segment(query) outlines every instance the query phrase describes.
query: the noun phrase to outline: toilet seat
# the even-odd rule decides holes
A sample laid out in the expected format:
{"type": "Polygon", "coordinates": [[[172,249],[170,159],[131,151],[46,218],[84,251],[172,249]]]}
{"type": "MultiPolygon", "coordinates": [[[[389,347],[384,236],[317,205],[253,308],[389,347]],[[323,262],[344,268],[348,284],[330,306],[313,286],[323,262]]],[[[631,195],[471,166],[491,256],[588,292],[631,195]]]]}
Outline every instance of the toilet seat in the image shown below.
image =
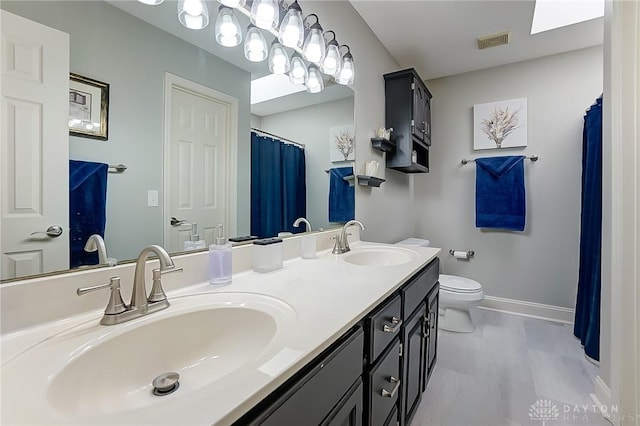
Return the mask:
{"type": "Polygon", "coordinates": [[[442,290],[453,293],[462,293],[466,294],[471,293],[478,293],[482,292],[482,288],[481,284],[476,281],[471,279],[458,276],[447,275],[445,274],[440,274],[439,278],[440,288],[442,290]]]}

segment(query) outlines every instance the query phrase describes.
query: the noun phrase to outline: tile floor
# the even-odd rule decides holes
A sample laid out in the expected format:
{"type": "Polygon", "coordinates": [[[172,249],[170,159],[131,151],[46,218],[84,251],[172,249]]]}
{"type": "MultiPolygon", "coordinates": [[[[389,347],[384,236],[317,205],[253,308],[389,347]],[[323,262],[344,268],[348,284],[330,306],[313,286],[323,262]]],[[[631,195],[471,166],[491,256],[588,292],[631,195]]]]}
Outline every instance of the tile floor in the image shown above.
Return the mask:
{"type": "Polygon", "coordinates": [[[589,394],[593,392],[593,381],[599,369],[585,358],[579,341],[572,335],[572,326],[476,308],[472,313],[476,329],[473,333],[454,333],[440,330],[437,366],[410,426],[474,426],[478,425],[501,426],[551,426],[584,425],[611,426],[595,410],[589,394]],[[546,412],[541,406],[547,404],[546,412]]]}

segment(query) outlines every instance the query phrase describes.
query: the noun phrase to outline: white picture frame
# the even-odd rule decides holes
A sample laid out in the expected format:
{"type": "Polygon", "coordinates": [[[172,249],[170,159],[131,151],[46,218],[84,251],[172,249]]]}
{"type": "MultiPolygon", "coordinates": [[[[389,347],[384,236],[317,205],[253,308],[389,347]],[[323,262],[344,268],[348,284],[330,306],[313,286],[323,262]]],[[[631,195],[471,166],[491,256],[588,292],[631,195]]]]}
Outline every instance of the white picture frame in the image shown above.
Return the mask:
{"type": "Polygon", "coordinates": [[[345,125],[332,127],[331,126],[329,134],[330,141],[329,145],[330,151],[330,161],[333,163],[355,161],[355,138],[354,125],[352,124],[345,125]]]}
{"type": "Polygon", "coordinates": [[[527,147],[527,98],[520,98],[508,100],[473,105],[474,135],[474,150],[498,149],[518,147],[527,147]]]}

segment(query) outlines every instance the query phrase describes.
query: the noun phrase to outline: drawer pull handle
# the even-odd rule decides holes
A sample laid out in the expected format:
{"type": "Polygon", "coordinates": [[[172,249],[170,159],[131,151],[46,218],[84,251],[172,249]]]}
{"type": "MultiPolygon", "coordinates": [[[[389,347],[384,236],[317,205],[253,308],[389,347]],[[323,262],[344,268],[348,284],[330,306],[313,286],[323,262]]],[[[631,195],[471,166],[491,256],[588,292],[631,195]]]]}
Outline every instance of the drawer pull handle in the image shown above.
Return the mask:
{"type": "Polygon", "coordinates": [[[395,317],[392,317],[392,321],[391,321],[393,325],[385,324],[384,323],[383,330],[384,332],[389,333],[394,333],[399,330],[399,329],[402,324],[402,320],[399,319],[395,317]]]}
{"type": "Polygon", "coordinates": [[[400,386],[400,380],[392,376],[389,377],[389,382],[394,385],[393,389],[390,392],[383,388],[382,388],[381,392],[381,396],[384,397],[393,398],[396,394],[400,386]]]}

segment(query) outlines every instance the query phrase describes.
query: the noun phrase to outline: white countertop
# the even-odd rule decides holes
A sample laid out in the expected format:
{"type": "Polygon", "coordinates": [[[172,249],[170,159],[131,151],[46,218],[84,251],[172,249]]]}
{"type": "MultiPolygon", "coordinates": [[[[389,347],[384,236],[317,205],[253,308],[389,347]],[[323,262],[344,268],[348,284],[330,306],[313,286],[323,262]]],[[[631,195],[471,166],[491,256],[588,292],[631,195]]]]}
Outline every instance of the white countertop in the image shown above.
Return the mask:
{"type": "MultiPolygon", "coordinates": [[[[162,397],[162,403],[117,413],[76,416],[71,417],[53,409],[39,409],[37,401],[30,400],[31,411],[24,423],[107,424],[230,424],[258,403],[326,348],[405,282],[416,272],[435,258],[441,249],[426,247],[410,247],[419,255],[416,260],[396,266],[359,266],[345,262],[342,255],[332,255],[329,250],[318,252],[318,259],[308,260],[298,258],[284,262],[284,269],[265,274],[250,271],[234,274],[232,284],[216,288],[204,282],[168,292],[168,300],[177,302],[187,295],[228,292],[260,294],[281,300],[295,311],[296,320],[287,337],[283,349],[259,365],[249,364],[211,384],[204,385],[195,392],[178,392],[162,397]]],[[[106,327],[98,324],[103,311],[92,311],[59,321],[43,324],[3,336],[2,343],[3,368],[13,358],[49,336],[79,327],[86,333],[114,330],[120,326],[106,327]]],[[[2,382],[3,405],[13,400],[6,395],[23,395],[23,399],[46,398],[46,391],[30,389],[30,381],[26,378],[18,383],[2,382]]],[[[351,245],[354,252],[369,247],[388,245],[357,241],[351,245]]],[[[4,409],[3,423],[20,423],[21,416],[8,418],[4,409]]],[[[131,350],[145,351],[143,347],[131,350]]],[[[163,315],[159,312],[147,316],[163,315]]],[[[223,324],[230,328],[234,324],[223,324]]]]}

